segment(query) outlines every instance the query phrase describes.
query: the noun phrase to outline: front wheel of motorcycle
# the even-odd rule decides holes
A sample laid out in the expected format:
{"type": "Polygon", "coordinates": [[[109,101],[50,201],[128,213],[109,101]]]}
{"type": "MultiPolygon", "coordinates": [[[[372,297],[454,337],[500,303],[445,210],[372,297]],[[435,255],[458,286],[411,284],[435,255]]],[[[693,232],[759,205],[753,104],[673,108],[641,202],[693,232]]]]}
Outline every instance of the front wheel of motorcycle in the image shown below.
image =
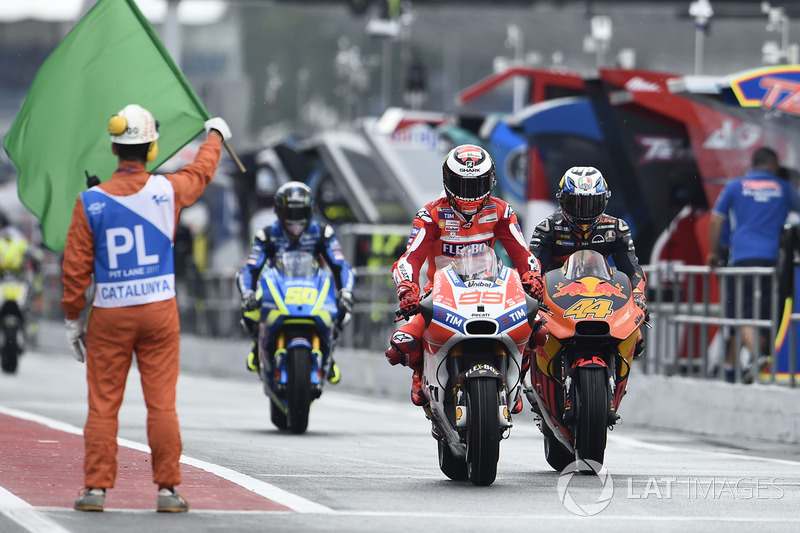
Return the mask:
{"type": "Polygon", "coordinates": [[[297,347],[289,350],[287,361],[288,380],[286,394],[286,413],[289,430],[297,435],[306,431],[308,424],[311,399],[311,352],[309,348],[303,347],[297,347]]]}
{"type": "Polygon", "coordinates": [[[601,367],[579,368],[579,378],[578,388],[579,408],[576,425],[575,446],[578,458],[585,460],[592,460],[602,465],[604,460],[604,455],[607,439],[607,419],[608,401],[606,373],[605,369],[601,367]]]}
{"type": "Polygon", "coordinates": [[[446,441],[443,439],[438,441],[438,451],[439,465],[442,472],[449,478],[456,481],[465,481],[469,478],[467,464],[464,460],[454,455],[446,441]]]}
{"type": "Polygon", "coordinates": [[[497,381],[493,379],[473,379],[468,382],[467,461],[469,479],[474,485],[485,486],[492,484],[496,477],[499,456],[500,426],[498,417],[499,407],[499,395],[497,381]]]}
{"type": "Polygon", "coordinates": [[[270,404],[271,420],[274,425],[279,429],[287,429],[288,425],[286,414],[282,411],[280,407],[276,405],[274,400],[270,399],[270,404]]]}

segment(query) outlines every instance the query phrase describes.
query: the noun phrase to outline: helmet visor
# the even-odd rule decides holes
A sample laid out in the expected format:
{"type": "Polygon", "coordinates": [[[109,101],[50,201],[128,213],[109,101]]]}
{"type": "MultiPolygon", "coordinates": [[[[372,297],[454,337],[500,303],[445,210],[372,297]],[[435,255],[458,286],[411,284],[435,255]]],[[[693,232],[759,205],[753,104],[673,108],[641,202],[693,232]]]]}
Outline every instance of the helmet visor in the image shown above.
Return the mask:
{"type": "Polygon", "coordinates": [[[283,209],[283,219],[288,222],[301,222],[311,218],[311,206],[306,205],[302,206],[288,206],[283,209]]]}
{"type": "Polygon", "coordinates": [[[469,201],[482,199],[491,192],[494,177],[490,174],[488,175],[473,177],[464,177],[452,175],[446,175],[444,178],[444,185],[447,191],[456,199],[469,201]]]}
{"type": "Polygon", "coordinates": [[[605,193],[589,195],[577,195],[564,192],[561,196],[560,201],[562,208],[570,215],[577,219],[584,220],[590,220],[599,217],[603,212],[607,204],[607,196],[605,193]]]}
{"type": "Polygon", "coordinates": [[[292,205],[288,206],[279,206],[276,210],[279,219],[283,227],[290,236],[298,237],[307,229],[312,217],[312,207],[309,205],[292,205]]]}

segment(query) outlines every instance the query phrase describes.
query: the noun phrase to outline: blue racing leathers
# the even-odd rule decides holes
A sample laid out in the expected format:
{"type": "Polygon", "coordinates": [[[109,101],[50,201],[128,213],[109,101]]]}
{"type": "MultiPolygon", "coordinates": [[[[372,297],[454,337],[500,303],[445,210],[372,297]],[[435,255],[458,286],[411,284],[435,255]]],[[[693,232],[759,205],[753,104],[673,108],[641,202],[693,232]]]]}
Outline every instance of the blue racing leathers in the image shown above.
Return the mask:
{"type": "Polygon", "coordinates": [[[343,290],[353,292],[355,279],[352,269],[345,259],[339,242],[331,225],[320,225],[316,220],[312,220],[307,229],[295,243],[287,237],[279,221],[258,231],[255,236],[245,264],[237,274],[237,286],[242,293],[249,290],[256,291],[260,273],[268,261],[271,265],[276,258],[287,251],[305,251],[313,254],[320,262],[330,268],[338,294],[343,290]]]}

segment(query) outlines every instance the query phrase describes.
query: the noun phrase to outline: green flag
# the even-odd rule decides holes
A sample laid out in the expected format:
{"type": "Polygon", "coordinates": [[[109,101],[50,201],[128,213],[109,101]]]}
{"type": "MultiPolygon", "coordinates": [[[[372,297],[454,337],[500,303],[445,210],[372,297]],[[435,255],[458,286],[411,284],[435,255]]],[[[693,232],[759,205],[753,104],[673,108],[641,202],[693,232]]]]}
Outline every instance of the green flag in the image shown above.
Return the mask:
{"type": "Polygon", "coordinates": [[[133,0],[100,0],[76,25],[42,65],[3,143],[6,151],[18,170],[18,194],[23,204],[40,219],[44,244],[53,251],[63,250],[75,200],[86,187],[86,171],[104,181],[110,177],[119,162],[110,150],[111,142],[107,129],[108,119],[126,105],[136,103],[149,110],[160,123],[159,156],[148,168],[156,168],[203,131],[205,122],[210,116],[133,0]]]}

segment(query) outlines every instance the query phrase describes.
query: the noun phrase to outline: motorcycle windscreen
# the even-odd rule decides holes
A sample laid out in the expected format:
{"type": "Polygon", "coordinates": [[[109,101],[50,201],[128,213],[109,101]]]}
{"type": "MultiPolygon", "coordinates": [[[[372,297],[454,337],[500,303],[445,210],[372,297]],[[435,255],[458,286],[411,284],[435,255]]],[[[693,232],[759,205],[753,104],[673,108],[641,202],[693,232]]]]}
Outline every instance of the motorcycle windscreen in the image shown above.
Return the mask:
{"type": "Polygon", "coordinates": [[[499,267],[497,258],[493,249],[483,243],[468,245],[461,249],[453,260],[456,271],[463,281],[476,280],[489,280],[494,281],[498,275],[499,267]]]}
{"type": "Polygon", "coordinates": [[[277,262],[278,269],[288,278],[309,278],[314,276],[316,269],[316,262],[314,258],[310,253],[301,251],[287,251],[282,254],[277,262]]]}
{"type": "Polygon", "coordinates": [[[572,254],[562,268],[566,278],[570,280],[578,279],[589,276],[608,281],[612,281],[612,274],[609,265],[601,254],[595,251],[586,249],[587,250],[581,250],[572,254]]]}

